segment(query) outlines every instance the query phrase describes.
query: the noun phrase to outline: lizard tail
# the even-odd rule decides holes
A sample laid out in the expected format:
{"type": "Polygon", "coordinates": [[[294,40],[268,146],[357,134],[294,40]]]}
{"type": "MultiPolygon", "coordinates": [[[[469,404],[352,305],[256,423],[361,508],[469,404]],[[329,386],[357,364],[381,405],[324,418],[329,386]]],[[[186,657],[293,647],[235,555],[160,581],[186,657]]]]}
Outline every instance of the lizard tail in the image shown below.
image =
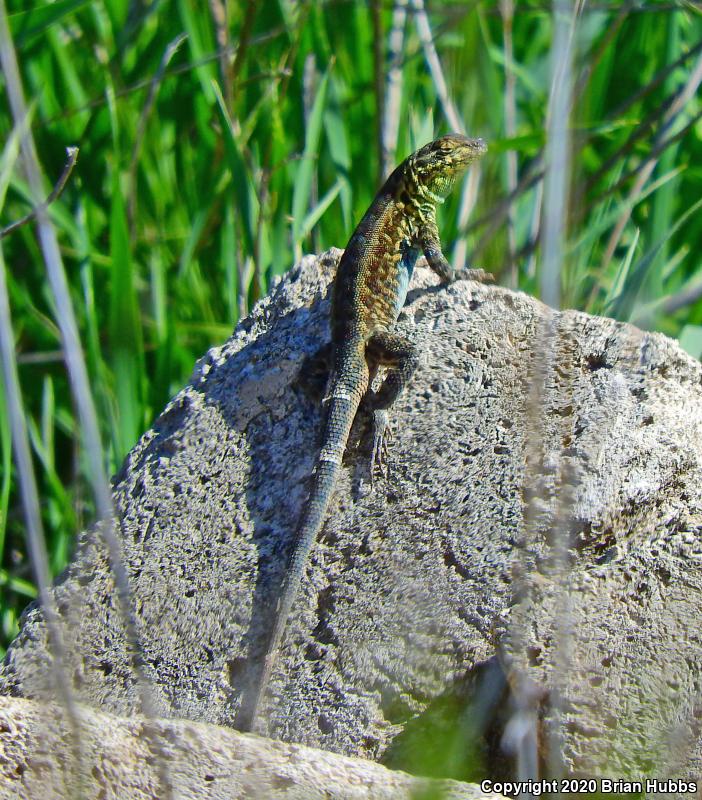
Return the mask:
{"type": "Polygon", "coordinates": [[[297,595],[309,554],[323,525],[341,466],[343,455],[353,421],[367,386],[367,367],[365,380],[357,380],[353,386],[336,385],[332,392],[322,446],[312,484],[310,495],[296,533],[295,541],[286,566],[272,628],[267,642],[264,660],[255,691],[248,704],[248,709],[239,725],[240,730],[251,730],[257,719],[275,661],[286,627],[290,611],[297,595]]]}

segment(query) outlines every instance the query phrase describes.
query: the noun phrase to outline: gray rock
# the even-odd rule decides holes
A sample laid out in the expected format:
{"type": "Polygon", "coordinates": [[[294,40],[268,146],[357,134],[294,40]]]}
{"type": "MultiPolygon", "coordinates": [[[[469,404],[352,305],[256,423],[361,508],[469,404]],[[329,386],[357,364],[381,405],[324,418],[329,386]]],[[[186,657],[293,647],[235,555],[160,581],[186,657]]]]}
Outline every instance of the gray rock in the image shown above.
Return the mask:
{"type": "Polygon", "coordinates": [[[196,798],[200,800],[358,800],[409,800],[420,797],[447,800],[505,800],[501,794],[481,792],[477,787],[452,781],[432,781],[389,770],[371,762],[346,757],[299,745],[282,743],[214,726],[180,720],[148,720],[140,716],[118,717],[84,707],[76,709],[75,722],[71,722],[61,707],[24,699],[0,698],[0,800],[35,800],[43,796],[55,800],[76,800],[79,785],[81,800],[147,800],[173,798],[196,798]],[[81,743],[78,751],[72,745],[74,739],[81,743]]]}
{"type": "MultiPolygon", "coordinates": [[[[271,737],[406,766],[395,745],[448,698],[465,696],[480,670],[499,661],[512,689],[511,707],[501,695],[499,721],[485,729],[487,772],[501,773],[499,738],[509,718],[537,719],[541,756],[557,771],[549,752],[562,751],[563,769],[576,774],[694,776],[700,762],[702,517],[702,368],[668,338],[577,312],[555,313],[525,295],[465,282],[439,288],[428,270],[419,270],[398,327],[419,343],[421,366],[394,410],[389,477],[368,486],[368,419],[358,418],[328,521],[314,550],[269,692],[266,725],[271,737]]],[[[197,364],[192,378],[130,453],[114,484],[121,539],[132,589],[145,671],[151,682],[154,713],[234,726],[241,696],[253,679],[283,568],[318,449],[322,410],[296,379],[304,360],[328,339],[329,287],[339,250],[306,258],[271,290],[223,347],[214,348],[197,364]]],[[[71,681],[78,699],[114,714],[132,714],[140,705],[104,548],[94,530],[81,537],[74,560],[53,591],[64,619],[71,681]]],[[[0,674],[0,692],[38,699],[52,696],[51,667],[41,611],[30,608],[0,674]]],[[[421,738],[403,751],[421,755],[421,738]]]]}

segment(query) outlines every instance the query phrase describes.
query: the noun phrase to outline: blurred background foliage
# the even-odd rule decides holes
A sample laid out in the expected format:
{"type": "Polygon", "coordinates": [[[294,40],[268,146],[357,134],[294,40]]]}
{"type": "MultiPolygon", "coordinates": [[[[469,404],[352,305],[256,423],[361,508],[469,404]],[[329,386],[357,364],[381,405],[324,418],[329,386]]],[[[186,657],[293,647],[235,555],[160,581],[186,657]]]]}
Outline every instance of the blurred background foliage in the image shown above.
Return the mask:
{"type": "MultiPolygon", "coordinates": [[[[272,0],[268,2],[167,0],[8,0],[8,15],[48,194],[66,162],[66,146],[79,146],[80,156],[62,196],[49,207],[58,235],[102,430],[106,467],[111,474],[167,401],[186,381],[198,356],[227,338],[236,322],[301,253],[343,246],[388,170],[417,146],[457,127],[488,140],[491,149],[471,179],[441,209],[441,231],[447,254],[493,271],[498,282],[540,295],[544,287],[540,269],[544,154],[551,95],[550,64],[555,12],[547,0],[272,0]]],[[[677,337],[694,357],[702,355],[702,297],[700,188],[702,177],[702,17],[696,3],[593,0],[574,3],[570,202],[560,284],[561,305],[620,318],[677,337]]],[[[62,344],[34,226],[30,223],[3,239],[17,360],[38,479],[51,571],[56,575],[67,563],[75,533],[95,517],[78,421],[62,356],[62,344]]],[[[17,631],[18,613],[36,591],[26,554],[23,514],[16,486],[5,397],[0,392],[0,645],[4,648],[17,631]]],[[[32,202],[20,161],[10,177],[0,228],[28,213],[32,202]]],[[[13,128],[4,80],[0,88],[0,133],[6,142],[13,128]]]]}

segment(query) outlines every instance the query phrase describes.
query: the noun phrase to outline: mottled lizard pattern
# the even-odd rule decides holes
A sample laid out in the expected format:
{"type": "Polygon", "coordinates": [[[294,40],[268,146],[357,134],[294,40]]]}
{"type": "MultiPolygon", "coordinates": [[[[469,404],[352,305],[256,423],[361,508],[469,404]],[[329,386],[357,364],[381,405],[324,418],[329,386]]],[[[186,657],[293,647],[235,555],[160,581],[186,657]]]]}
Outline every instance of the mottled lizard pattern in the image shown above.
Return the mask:
{"type": "Polygon", "coordinates": [[[282,583],[261,671],[255,689],[240,713],[239,728],[249,731],[256,723],[289,616],[312,547],[324,523],[354,418],[364,396],[373,414],[373,448],[371,475],[382,468],[389,410],[419,362],[412,343],[392,330],[405,301],[412,271],[421,252],[444,283],[460,278],[485,279],[490,277],[481,270],[463,269],[456,274],[442,253],[436,219],[436,209],[471,163],[487,151],[484,141],[453,134],[437,139],[413,153],[390,175],[352,235],[340,260],[333,290],[332,317],[333,362],[325,430],[308,501],[299,524],[282,583]],[[377,392],[370,389],[379,366],[387,367],[387,373],[377,392]]]}

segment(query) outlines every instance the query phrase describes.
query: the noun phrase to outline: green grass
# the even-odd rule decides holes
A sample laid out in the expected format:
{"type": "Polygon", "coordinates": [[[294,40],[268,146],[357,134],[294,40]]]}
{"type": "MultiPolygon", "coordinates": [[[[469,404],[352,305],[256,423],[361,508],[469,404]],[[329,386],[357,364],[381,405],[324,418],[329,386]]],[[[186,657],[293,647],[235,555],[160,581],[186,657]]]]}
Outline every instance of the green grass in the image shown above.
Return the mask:
{"type": "MultiPolygon", "coordinates": [[[[224,341],[237,321],[301,253],[344,245],[354,224],[369,203],[378,185],[378,87],[385,83],[386,64],[374,62],[373,3],[356,1],[231,3],[228,24],[219,31],[208,4],[69,0],[27,6],[15,0],[9,4],[10,25],[27,95],[35,105],[31,124],[49,189],[62,170],[67,145],[80,146],[79,160],[64,193],[49,209],[58,234],[102,430],[105,462],[112,473],[170,397],[185,383],[195,361],[210,345],[224,341]]],[[[624,3],[604,3],[586,11],[576,29],[574,67],[577,88],[573,114],[572,204],[561,274],[563,305],[635,321],[675,337],[697,358],[702,354],[702,301],[699,296],[702,215],[698,201],[702,167],[702,123],[699,92],[693,91],[661,131],[662,108],[686,86],[701,56],[702,18],[689,4],[646,3],[623,13],[624,3]],[[652,152],[656,160],[649,176],[638,185],[652,152]]],[[[480,248],[476,261],[506,282],[510,257],[503,199],[508,193],[507,152],[517,152],[519,179],[540,171],[549,93],[549,63],[553,24],[550,5],[521,1],[513,25],[516,130],[510,139],[505,134],[505,48],[498,2],[432,2],[429,20],[450,97],[470,132],[491,142],[469,228],[458,230],[459,191],[443,208],[441,230],[448,254],[460,239],[480,248]]],[[[33,226],[27,225],[3,240],[19,371],[40,490],[50,566],[55,575],[66,564],[75,532],[95,515],[77,417],[63,363],[55,308],[33,226]]],[[[19,611],[36,594],[26,553],[23,518],[11,456],[6,404],[0,395],[0,649],[16,634],[19,611]]],[[[413,20],[409,18],[401,58],[397,161],[430,137],[450,129],[413,20]]],[[[538,179],[512,203],[519,288],[538,294],[540,247],[534,224],[538,179]]],[[[29,192],[20,169],[13,169],[0,221],[2,227],[30,211],[29,192]]],[[[5,142],[14,129],[3,85],[0,131],[5,142]]],[[[393,6],[380,5],[383,48],[387,49],[393,6]]]]}

